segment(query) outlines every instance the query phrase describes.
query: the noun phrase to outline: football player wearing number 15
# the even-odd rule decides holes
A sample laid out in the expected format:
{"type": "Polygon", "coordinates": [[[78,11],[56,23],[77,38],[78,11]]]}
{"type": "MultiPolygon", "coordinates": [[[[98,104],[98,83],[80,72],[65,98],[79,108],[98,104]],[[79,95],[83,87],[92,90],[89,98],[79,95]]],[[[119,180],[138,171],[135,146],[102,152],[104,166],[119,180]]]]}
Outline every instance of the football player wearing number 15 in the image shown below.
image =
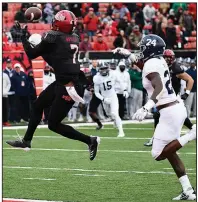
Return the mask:
{"type": "Polygon", "coordinates": [[[55,16],[52,25],[52,29],[44,34],[40,43],[33,47],[25,36],[26,34],[27,27],[21,28],[20,24],[16,23],[17,28],[23,33],[22,42],[26,53],[31,60],[41,55],[45,61],[54,69],[56,80],[41,93],[34,104],[29,123],[28,128],[23,139],[14,141],[7,141],[7,143],[13,147],[21,148],[25,150],[30,150],[32,138],[35,131],[42,118],[43,109],[51,106],[48,122],[48,128],[54,132],[71,139],[80,141],[88,145],[90,156],[90,160],[94,159],[96,155],[98,146],[100,139],[97,137],[88,136],[75,130],[75,129],[70,126],[62,124],[61,122],[69,112],[75,102],[80,103],[84,103],[84,100],[82,99],[83,93],[82,85],[80,85],[80,65],[77,59],[79,46],[79,37],[75,34],[73,32],[75,28],[77,19],[73,13],[67,10],[61,10],[55,16]]]}
{"type": "Polygon", "coordinates": [[[96,97],[106,104],[110,106],[110,110],[111,116],[114,121],[115,124],[118,129],[119,133],[118,132],[118,137],[124,137],[125,135],[122,126],[122,122],[120,117],[119,116],[119,107],[118,98],[114,88],[115,84],[115,83],[119,78],[116,77],[116,75],[112,69],[111,71],[109,66],[111,66],[106,62],[103,62],[99,63],[99,71],[93,78],[94,86],[94,90],[96,97]]]}
{"type": "Polygon", "coordinates": [[[144,63],[142,75],[143,82],[143,86],[147,91],[149,99],[147,103],[134,114],[133,118],[137,120],[141,121],[145,118],[147,114],[153,107],[157,107],[160,114],[159,122],[155,129],[153,142],[152,149],[152,155],[155,160],[159,161],[167,159],[170,163],[174,170],[181,184],[183,190],[181,194],[172,200],[195,200],[196,196],[186,173],[184,165],[180,158],[176,152],[190,141],[197,139],[195,133],[188,133],[180,137],[182,127],[187,115],[186,109],[184,105],[183,101],[177,99],[176,95],[172,87],[168,65],[167,64],[163,57],[163,53],[165,49],[166,45],[162,38],[156,35],[151,34],[144,37],[139,44],[140,50],[139,54],[133,54],[128,51],[124,49],[118,49],[114,50],[114,53],[119,53],[129,57],[133,61],[131,62],[136,62],[141,59],[144,63]]]}

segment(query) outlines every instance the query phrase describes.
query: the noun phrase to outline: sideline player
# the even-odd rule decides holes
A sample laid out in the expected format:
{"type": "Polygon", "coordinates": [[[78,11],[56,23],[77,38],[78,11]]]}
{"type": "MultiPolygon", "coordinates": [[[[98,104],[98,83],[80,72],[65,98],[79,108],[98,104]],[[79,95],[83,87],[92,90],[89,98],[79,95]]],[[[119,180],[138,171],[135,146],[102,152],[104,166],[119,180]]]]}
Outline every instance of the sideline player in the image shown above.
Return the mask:
{"type": "Polygon", "coordinates": [[[186,109],[182,100],[177,99],[176,95],[171,85],[169,69],[167,64],[163,57],[163,53],[166,45],[162,38],[156,35],[150,34],[142,38],[139,44],[140,48],[140,53],[137,55],[131,53],[125,49],[115,49],[113,53],[118,52],[121,54],[128,55],[134,63],[138,61],[138,59],[142,59],[144,63],[142,76],[143,80],[143,86],[147,91],[149,99],[147,103],[134,114],[133,118],[137,120],[142,121],[153,107],[156,106],[160,114],[159,122],[156,128],[154,133],[154,137],[152,149],[152,155],[155,160],[159,161],[167,159],[172,166],[181,184],[183,190],[181,194],[172,200],[196,200],[196,196],[186,173],[184,165],[180,158],[176,152],[185,145],[189,142],[196,139],[196,134],[190,131],[186,134],[180,137],[181,130],[184,122],[187,116],[186,109]]]}
{"type": "Polygon", "coordinates": [[[52,25],[52,30],[47,32],[43,35],[42,40],[38,45],[33,48],[26,37],[27,26],[22,28],[18,22],[16,23],[16,27],[23,33],[22,42],[26,53],[31,60],[41,55],[43,58],[55,71],[56,81],[47,87],[39,96],[35,102],[33,108],[27,130],[23,139],[14,141],[7,141],[8,144],[14,147],[30,150],[32,138],[35,131],[42,118],[43,109],[51,106],[48,122],[48,128],[53,131],[65,137],[83,142],[88,145],[90,156],[90,160],[94,159],[96,155],[99,142],[99,137],[88,136],[75,130],[73,127],[61,123],[75,102],[85,102],[80,96],[82,96],[82,87],[79,81],[80,65],[77,59],[79,47],[79,37],[73,33],[76,25],[76,18],[74,14],[67,10],[61,10],[55,16],[52,25]]]}
{"type": "MultiPolygon", "coordinates": [[[[186,73],[182,67],[182,65],[177,62],[173,51],[169,49],[166,49],[163,54],[163,56],[168,65],[170,73],[172,85],[176,95],[180,94],[181,90],[181,80],[185,81],[187,85],[186,88],[185,92],[182,96],[181,94],[181,99],[186,100],[193,86],[194,81],[191,76],[186,73]]],[[[193,125],[189,118],[187,117],[185,120],[184,125],[193,132],[195,133],[196,131],[196,126],[194,125],[193,127],[193,125]]],[[[153,116],[154,120],[154,125],[156,129],[157,123],[158,125],[160,115],[158,111],[156,111],[153,116]]],[[[144,146],[152,146],[153,139],[152,137],[149,141],[144,143],[144,146]]]]}
{"type": "Polygon", "coordinates": [[[99,72],[95,75],[93,79],[94,85],[94,90],[96,97],[106,104],[110,106],[110,112],[111,116],[115,123],[119,131],[118,136],[119,137],[124,137],[125,135],[122,126],[122,122],[120,117],[119,116],[119,107],[118,98],[114,88],[115,84],[116,78],[115,74],[113,70],[109,70],[109,64],[106,62],[102,62],[99,67],[99,72]]]}

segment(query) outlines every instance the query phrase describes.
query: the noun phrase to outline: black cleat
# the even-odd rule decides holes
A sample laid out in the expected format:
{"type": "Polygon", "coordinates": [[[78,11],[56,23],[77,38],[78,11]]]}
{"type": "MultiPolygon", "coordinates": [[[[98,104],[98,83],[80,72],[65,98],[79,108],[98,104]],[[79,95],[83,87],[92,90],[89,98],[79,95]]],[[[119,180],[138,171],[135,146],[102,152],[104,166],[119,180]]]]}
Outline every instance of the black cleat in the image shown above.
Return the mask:
{"type": "Polygon", "coordinates": [[[100,130],[103,129],[104,126],[102,125],[98,125],[96,128],[96,130],[100,130]]]}
{"type": "Polygon", "coordinates": [[[98,137],[93,137],[95,136],[89,138],[91,138],[91,143],[89,145],[90,159],[91,161],[94,160],[95,156],[96,157],[98,146],[100,143],[100,137],[96,136],[98,137]]]}
{"type": "Polygon", "coordinates": [[[16,148],[23,149],[25,151],[29,151],[31,148],[31,143],[30,145],[31,142],[30,141],[26,141],[22,139],[20,140],[10,141],[6,141],[7,144],[11,146],[16,148]]]}

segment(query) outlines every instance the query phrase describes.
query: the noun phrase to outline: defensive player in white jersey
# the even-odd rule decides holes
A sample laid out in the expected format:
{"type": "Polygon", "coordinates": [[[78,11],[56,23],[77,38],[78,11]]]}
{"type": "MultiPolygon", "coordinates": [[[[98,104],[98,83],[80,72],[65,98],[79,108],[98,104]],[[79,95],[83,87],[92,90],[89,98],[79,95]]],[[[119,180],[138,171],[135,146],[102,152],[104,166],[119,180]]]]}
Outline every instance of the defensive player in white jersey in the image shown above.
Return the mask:
{"type": "Polygon", "coordinates": [[[180,137],[181,130],[184,122],[187,116],[186,110],[182,100],[178,100],[174,91],[170,80],[170,76],[169,69],[166,62],[162,56],[166,45],[162,38],[156,35],[151,34],[144,37],[139,44],[140,48],[140,52],[138,55],[132,54],[128,51],[124,49],[118,49],[114,50],[114,53],[117,52],[124,55],[128,55],[133,62],[137,62],[138,59],[142,59],[144,64],[143,69],[143,86],[147,91],[149,98],[148,102],[134,114],[133,118],[137,120],[142,121],[146,116],[149,111],[155,106],[156,106],[160,114],[159,122],[156,128],[154,133],[154,137],[152,149],[152,155],[155,160],[159,161],[163,160],[168,159],[174,170],[181,184],[183,190],[181,194],[172,200],[196,200],[196,196],[186,173],[184,165],[180,158],[176,152],[190,141],[195,140],[196,138],[196,134],[190,132],[180,137]]]}
{"type": "Polygon", "coordinates": [[[106,104],[110,106],[111,116],[115,123],[119,131],[118,136],[119,137],[124,137],[125,135],[122,126],[122,122],[120,117],[119,116],[119,107],[117,95],[114,88],[114,84],[116,80],[116,77],[113,71],[111,70],[109,70],[109,64],[105,62],[101,62],[100,66],[99,67],[99,72],[95,75],[93,79],[94,85],[94,91],[97,98],[98,98],[106,104]]]}

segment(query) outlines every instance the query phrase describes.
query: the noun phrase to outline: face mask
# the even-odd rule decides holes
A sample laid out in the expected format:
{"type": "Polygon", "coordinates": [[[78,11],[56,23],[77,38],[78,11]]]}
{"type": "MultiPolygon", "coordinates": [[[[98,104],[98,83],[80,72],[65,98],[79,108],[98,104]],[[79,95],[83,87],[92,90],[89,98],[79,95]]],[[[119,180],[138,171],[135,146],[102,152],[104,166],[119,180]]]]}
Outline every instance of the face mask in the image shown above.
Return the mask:
{"type": "Polygon", "coordinates": [[[49,70],[44,70],[44,73],[47,74],[49,73],[49,70]]]}
{"type": "Polygon", "coordinates": [[[119,66],[121,72],[123,72],[125,70],[125,66],[119,66]]]}

